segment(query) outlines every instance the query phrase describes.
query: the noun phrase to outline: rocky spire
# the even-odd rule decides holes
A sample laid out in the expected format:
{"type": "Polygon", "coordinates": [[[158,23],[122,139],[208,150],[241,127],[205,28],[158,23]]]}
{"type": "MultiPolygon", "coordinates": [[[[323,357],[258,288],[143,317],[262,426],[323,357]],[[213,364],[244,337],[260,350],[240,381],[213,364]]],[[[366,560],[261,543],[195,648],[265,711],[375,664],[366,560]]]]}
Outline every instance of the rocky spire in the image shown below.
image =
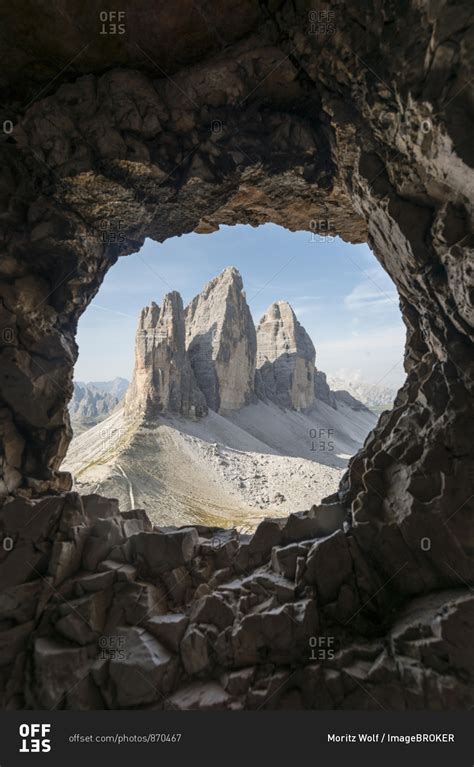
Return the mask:
{"type": "Polygon", "coordinates": [[[135,347],[135,365],[133,379],[125,401],[125,411],[129,416],[138,412],[145,413],[149,416],[164,412],[178,413],[184,415],[204,415],[207,411],[205,400],[196,383],[185,349],[185,328],[183,304],[180,294],[175,291],[165,295],[161,308],[154,302],[142,310],[137,329],[135,347]]]}
{"type": "Polygon", "coordinates": [[[327,381],[327,376],[323,371],[315,370],[314,379],[314,393],[316,399],[325,403],[334,409],[337,409],[336,398],[327,381]]]}
{"type": "Polygon", "coordinates": [[[257,328],[256,386],[258,393],[284,407],[300,410],[311,406],[314,401],[315,348],[308,334],[298,321],[291,306],[285,301],[278,301],[271,305],[261,319],[257,328]]]}
{"type": "Polygon", "coordinates": [[[255,369],[256,337],[254,323],[245,297],[241,275],[235,267],[227,267],[222,273],[208,283],[200,294],[193,299],[185,311],[186,323],[186,345],[190,362],[197,382],[206,399],[208,405],[211,409],[224,413],[237,409],[249,403],[253,395],[253,386],[255,369]]]}
{"type": "Polygon", "coordinates": [[[154,302],[142,310],[136,335],[134,376],[125,401],[125,412],[130,415],[140,412],[151,416],[166,412],[188,415],[204,415],[208,408],[224,414],[240,409],[257,397],[275,402],[282,407],[300,410],[311,406],[316,398],[323,399],[328,385],[315,372],[315,349],[309,336],[298,321],[290,305],[283,300],[272,304],[262,318],[256,332],[245,296],[241,275],[234,267],[227,267],[222,273],[208,283],[184,311],[180,293],[174,292],[165,295],[161,308],[154,302]]]}

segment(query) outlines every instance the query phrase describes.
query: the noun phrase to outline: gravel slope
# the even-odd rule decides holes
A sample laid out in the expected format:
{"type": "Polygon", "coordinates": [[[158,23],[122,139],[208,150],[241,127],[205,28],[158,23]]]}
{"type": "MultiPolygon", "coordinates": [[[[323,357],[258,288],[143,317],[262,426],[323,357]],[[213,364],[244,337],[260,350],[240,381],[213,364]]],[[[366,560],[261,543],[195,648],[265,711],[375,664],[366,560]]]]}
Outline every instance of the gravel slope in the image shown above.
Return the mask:
{"type": "Polygon", "coordinates": [[[258,403],[244,408],[228,417],[211,412],[205,418],[195,421],[179,417],[161,417],[151,427],[124,421],[123,411],[119,410],[98,425],[73,439],[63,467],[75,476],[75,488],[81,493],[98,492],[119,499],[122,510],[130,509],[132,502],[145,509],[156,524],[177,524],[198,523],[251,529],[265,516],[277,516],[308,508],[335,490],[349,458],[360,446],[376,420],[375,416],[345,408],[335,411],[320,402],[306,414],[283,410],[272,404],[258,403]]]}

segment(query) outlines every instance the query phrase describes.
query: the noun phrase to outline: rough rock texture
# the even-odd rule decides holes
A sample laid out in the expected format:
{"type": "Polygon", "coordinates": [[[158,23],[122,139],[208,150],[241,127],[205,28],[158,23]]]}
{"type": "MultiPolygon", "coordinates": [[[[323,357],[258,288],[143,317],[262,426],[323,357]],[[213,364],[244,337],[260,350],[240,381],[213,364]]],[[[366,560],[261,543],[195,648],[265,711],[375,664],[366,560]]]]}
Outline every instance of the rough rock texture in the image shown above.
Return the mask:
{"type": "Polygon", "coordinates": [[[142,310],[137,329],[135,347],[135,363],[133,379],[125,398],[125,415],[132,417],[141,412],[148,417],[164,412],[176,413],[189,416],[201,416],[207,412],[207,406],[203,395],[197,386],[185,347],[185,326],[183,305],[181,297],[176,291],[165,295],[161,308],[155,302],[142,310]]]}
{"type": "Polygon", "coordinates": [[[4,505],[1,523],[2,539],[14,541],[12,550],[0,553],[0,577],[5,587],[0,599],[0,704],[3,708],[116,709],[120,708],[189,709],[379,708],[389,709],[469,707],[474,704],[472,643],[474,639],[474,597],[467,586],[408,600],[392,582],[383,582],[369,567],[357,539],[357,530],[348,532],[340,505],[324,505],[286,519],[265,520],[252,537],[214,528],[153,528],[143,511],[120,514],[114,501],[71,493],[37,501],[15,500],[4,505]]]}
{"type": "MultiPolygon", "coordinates": [[[[56,533],[58,523],[36,505],[70,506],[70,477],[59,471],[71,435],[66,404],[71,395],[77,321],[117,258],[136,251],[146,236],[158,241],[191,231],[211,231],[221,224],[270,222],[313,233],[316,243],[328,232],[353,242],[367,241],[397,286],[407,333],[404,387],[351,464],[337,496],[352,517],[352,530],[345,535],[354,566],[332,604],[316,600],[304,590],[320,586],[302,581],[305,559],[297,557],[295,597],[290,599],[293,585],[279,581],[274,590],[285,603],[268,602],[257,615],[243,616],[236,631],[198,624],[188,634],[199,665],[218,651],[220,663],[230,662],[229,677],[203,672],[201,690],[186,680],[175,705],[232,706],[231,696],[246,688],[245,706],[279,705],[336,707],[451,708],[473,705],[464,641],[471,631],[473,565],[474,451],[471,439],[474,403],[472,255],[474,177],[472,83],[474,74],[471,4],[466,1],[397,4],[382,0],[362,6],[350,0],[344,4],[217,2],[206,12],[178,1],[172,16],[165,4],[146,13],[131,0],[123,36],[102,36],[96,6],[78,22],[60,1],[40,21],[11,3],[4,15],[3,128],[1,150],[3,247],[0,268],[0,420],[2,496],[19,495],[2,510],[2,524],[13,533],[13,549],[2,552],[6,587],[25,589],[41,571],[40,599],[30,599],[31,621],[15,613],[2,624],[6,699],[10,706],[82,705],[118,705],[115,691],[109,692],[108,658],[81,682],[91,662],[90,646],[50,637],[61,616],[54,588],[64,584],[64,599],[75,600],[71,579],[81,564],[81,523],[56,533]],[[343,620],[339,652],[332,664],[308,660],[298,676],[294,663],[318,621],[343,620]],[[393,612],[386,591],[397,600],[421,599],[411,626],[393,612]],[[30,646],[36,631],[52,642],[30,646]],[[20,495],[38,497],[33,510],[20,495]],[[357,626],[356,645],[348,634],[357,626]],[[69,694],[64,684],[77,680],[69,694]]],[[[88,556],[95,567],[88,573],[104,584],[113,577],[118,596],[112,626],[122,625],[159,598],[148,582],[132,580],[134,562],[115,566],[103,559],[107,544],[95,531],[88,556]]],[[[156,659],[164,696],[173,678],[173,666],[148,636],[134,634],[135,658],[156,659]]],[[[266,562],[272,545],[281,545],[279,532],[270,523],[240,550],[239,559],[266,562]]],[[[224,581],[245,612],[262,597],[257,576],[248,587],[224,581]]],[[[183,600],[194,585],[188,563],[172,571],[167,583],[179,583],[183,600]]],[[[89,595],[83,609],[100,617],[88,620],[95,635],[101,631],[102,609],[89,595]]],[[[205,588],[214,589],[219,578],[197,567],[205,588]]],[[[24,601],[14,591],[11,605],[24,601]]],[[[134,700],[147,694],[137,687],[134,700]]]]}
{"type": "MultiPolygon", "coordinates": [[[[182,300],[178,292],[166,294],[161,309],[155,302],[143,309],[139,319],[135,345],[135,365],[133,379],[125,398],[125,413],[128,418],[141,413],[151,417],[168,412],[191,416],[203,416],[209,407],[217,412],[226,413],[239,409],[257,397],[274,402],[282,407],[299,410],[310,407],[317,398],[337,409],[337,401],[343,402],[353,409],[368,409],[346,391],[331,392],[325,374],[314,369],[315,349],[310,337],[297,319],[290,305],[284,301],[273,303],[262,318],[256,331],[245,297],[241,275],[234,267],[227,267],[220,275],[208,283],[183,312],[182,300]]],[[[74,384],[75,398],[81,402],[83,415],[98,415],[112,399],[105,400],[100,392],[82,390],[74,384]]]]}
{"type": "Polygon", "coordinates": [[[309,407],[315,400],[315,385],[314,380],[316,351],[310,337],[297,319],[291,306],[285,301],[278,301],[271,305],[261,319],[257,327],[257,352],[256,365],[262,393],[264,397],[284,407],[299,410],[309,407]]]}
{"type": "Polygon", "coordinates": [[[254,323],[246,301],[241,275],[234,267],[228,267],[219,275],[208,283],[200,294],[195,297],[186,308],[186,346],[193,371],[197,382],[206,399],[208,406],[215,411],[225,413],[239,408],[250,402],[252,396],[255,367],[256,341],[254,323]]]}
{"type": "Polygon", "coordinates": [[[322,371],[316,369],[314,375],[314,397],[319,400],[336,409],[337,407],[335,397],[327,381],[326,374],[322,371]]]}

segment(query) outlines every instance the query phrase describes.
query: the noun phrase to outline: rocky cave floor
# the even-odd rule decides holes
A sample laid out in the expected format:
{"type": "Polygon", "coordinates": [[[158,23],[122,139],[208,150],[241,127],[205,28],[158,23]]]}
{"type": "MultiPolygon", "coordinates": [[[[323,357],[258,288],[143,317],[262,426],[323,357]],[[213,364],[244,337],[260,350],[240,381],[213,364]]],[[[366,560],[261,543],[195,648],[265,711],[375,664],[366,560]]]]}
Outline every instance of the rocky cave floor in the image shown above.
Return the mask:
{"type": "Polygon", "coordinates": [[[380,582],[357,543],[357,528],[351,529],[339,503],[328,503],[284,519],[264,520],[252,536],[239,535],[233,530],[200,527],[154,528],[143,510],[120,513],[117,502],[95,495],[68,494],[34,501],[16,498],[3,506],[1,524],[4,546],[0,556],[0,578],[5,587],[0,597],[0,661],[4,708],[81,709],[149,708],[154,709],[434,709],[467,708],[474,704],[472,643],[474,638],[474,596],[469,588],[445,590],[402,602],[397,594],[396,576],[380,582]]]}

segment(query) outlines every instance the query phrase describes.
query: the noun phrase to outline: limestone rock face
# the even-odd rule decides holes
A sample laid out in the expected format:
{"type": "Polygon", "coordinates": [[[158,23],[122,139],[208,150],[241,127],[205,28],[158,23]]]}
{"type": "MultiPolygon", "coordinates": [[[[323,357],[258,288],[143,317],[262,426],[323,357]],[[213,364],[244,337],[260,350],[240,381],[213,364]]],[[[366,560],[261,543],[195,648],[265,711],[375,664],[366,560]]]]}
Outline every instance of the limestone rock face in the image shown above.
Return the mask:
{"type": "Polygon", "coordinates": [[[205,400],[197,386],[185,351],[185,329],[183,304],[180,294],[175,291],[165,295],[161,308],[154,302],[142,310],[136,335],[134,377],[125,400],[125,412],[129,415],[139,412],[152,416],[165,411],[185,415],[203,415],[207,410],[205,400]]]}
{"type": "Polygon", "coordinates": [[[256,334],[251,314],[245,297],[241,275],[234,267],[228,267],[219,275],[208,283],[200,294],[195,297],[186,309],[186,345],[190,362],[197,382],[205,397],[208,406],[215,411],[223,413],[235,410],[249,403],[252,397],[255,368],[256,344],[256,334]]]}
{"type": "Polygon", "coordinates": [[[263,385],[265,396],[283,407],[299,410],[312,406],[314,398],[315,349],[310,337],[297,319],[291,306],[285,301],[278,301],[271,305],[261,319],[257,328],[257,368],[259,372],[260,386],[263,385]]]}
{"type": "Polygon", "coordinates": [[[331,390],[327,380],[327,376],[323,371],[315,370],[314,379],[314,390],[315,398],[336,409],[336,404],[334,394],[331,390]]]}

